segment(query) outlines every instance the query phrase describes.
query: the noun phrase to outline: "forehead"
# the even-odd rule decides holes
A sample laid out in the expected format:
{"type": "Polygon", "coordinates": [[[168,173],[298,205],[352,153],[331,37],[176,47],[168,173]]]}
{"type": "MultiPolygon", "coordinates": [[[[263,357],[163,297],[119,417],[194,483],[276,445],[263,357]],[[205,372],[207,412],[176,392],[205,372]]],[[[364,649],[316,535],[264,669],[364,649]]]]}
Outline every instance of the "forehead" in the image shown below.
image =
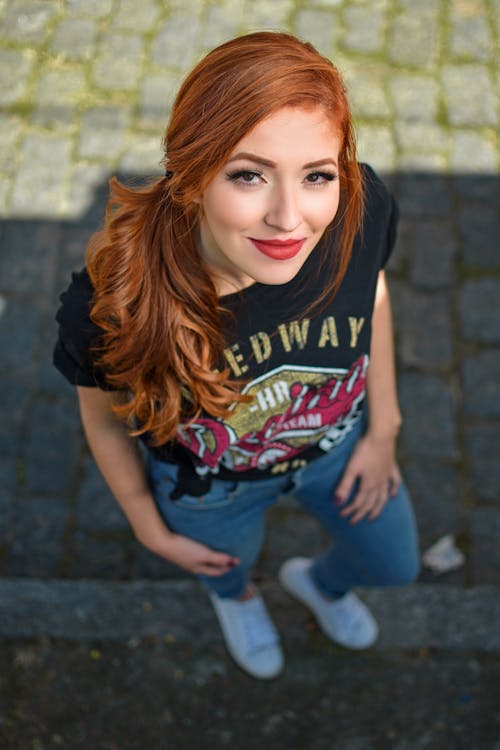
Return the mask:
{"type": "Polygon", "coordinates": [[[261,156],[276,157],[291,159],[296,155],[302,158],[307,154],[311,154],[311,159],[305,157],[305,161],[314,161],[315,159],[338,154],[340,146],[340,137],[339,130],[322,108],[308,109],[286,107],[278,111],[261,121],[240,140],[233,150],[232,155],[242,151],[250,151],[261,156]]]}

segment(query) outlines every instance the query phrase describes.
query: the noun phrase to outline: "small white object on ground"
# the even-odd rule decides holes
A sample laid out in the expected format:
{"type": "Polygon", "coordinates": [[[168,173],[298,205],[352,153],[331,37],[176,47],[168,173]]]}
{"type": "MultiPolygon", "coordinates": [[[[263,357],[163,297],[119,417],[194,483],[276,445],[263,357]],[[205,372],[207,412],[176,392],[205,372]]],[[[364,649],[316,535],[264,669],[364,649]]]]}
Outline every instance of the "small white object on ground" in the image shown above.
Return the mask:
{"type": "Polygon", "coordinates": [[[422,558],[425,566],[438,573],[447,572],[461,567],[465,561],[465,557],[455,544],[454,536],[450,534],[441,538],[436,542],[424,553],[422,558]]]}

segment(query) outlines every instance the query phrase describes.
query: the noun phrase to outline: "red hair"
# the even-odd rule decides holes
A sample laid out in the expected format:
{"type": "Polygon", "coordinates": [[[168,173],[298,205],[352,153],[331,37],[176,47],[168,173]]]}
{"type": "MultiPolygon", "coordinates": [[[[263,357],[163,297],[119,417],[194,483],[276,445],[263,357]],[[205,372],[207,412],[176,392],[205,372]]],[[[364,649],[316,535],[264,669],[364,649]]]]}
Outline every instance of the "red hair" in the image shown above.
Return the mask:
{"type": "Polygon", "coordinates": [[[218,371],[224,346],[221,324],[222,311],[214,284],[194,242],[200,207],[196,200],[226,162],[236,145],[256,124],[284,107],[322,108],[340,137],[339,170],[341,197],[336,221],[339,225],[333,259],[330,251],[325,292],[316,304],[322,304],[336,293],[349,263],[354,238],[361,225],[363,197],[362,177],[356,158],[351,118],[343,82],[336,68],[311,45],[285,33],[257,32],[226,42],[205,56],[185,79],[177,95],[164,141],[166,176],[134,190],[112,178],[104,228],[92,236],[87,252],[87,267],[95,290],[91,318],[103,331],[96,362],[104,369],[110,386],[130,392],[127,402],[113,407],[116,413],[136,424],[135,435],[150,431],[154,443],[159,445],[174,437],[182,415],[195,418],[203,411],[217,417],[225,417],[232,403],[249,398],[241,395],[241,383],[231,380],[229,369],[218,371]]]}

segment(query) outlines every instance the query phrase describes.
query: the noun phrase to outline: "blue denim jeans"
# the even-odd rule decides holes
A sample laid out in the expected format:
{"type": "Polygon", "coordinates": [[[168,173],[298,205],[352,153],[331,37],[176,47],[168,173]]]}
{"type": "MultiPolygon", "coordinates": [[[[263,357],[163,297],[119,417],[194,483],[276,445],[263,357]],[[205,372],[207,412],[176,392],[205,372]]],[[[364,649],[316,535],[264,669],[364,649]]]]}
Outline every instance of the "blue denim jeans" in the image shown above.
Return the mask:
{"type": "Polygon", "coordinates": [[[379,516],[373,522],[365,518],[354,524],[349,524],[349,517],[342,517],[333,497],[350,456],[363,431],[363,426],[359,423],[337,448],[294,472],[257,481],[230,481],[214,479],[210,491],[202,497],[183,495],[174,502],[168,497],[176,483],[177,466],[150,458],[148,466],[149,477],[158,508],[167,526],[174,532],[189,537],[214,549],[238,557],[241,563],[223,576],[199,576],[203,584],[222,597],[237,597],[245,591],[252,567],[257,559],[263,543],[266,511],[281,495],[292,493],[306,510],[314,515],[330,536],[332,543],[313,563],[311,574],[318,588],[328,596],[338,596],[356,586],[383,586],[403,584],[414,580],[419,570],[418,540],[414,515],[406,487],[402,483],[396,496],[388,501],[379,516]]]}

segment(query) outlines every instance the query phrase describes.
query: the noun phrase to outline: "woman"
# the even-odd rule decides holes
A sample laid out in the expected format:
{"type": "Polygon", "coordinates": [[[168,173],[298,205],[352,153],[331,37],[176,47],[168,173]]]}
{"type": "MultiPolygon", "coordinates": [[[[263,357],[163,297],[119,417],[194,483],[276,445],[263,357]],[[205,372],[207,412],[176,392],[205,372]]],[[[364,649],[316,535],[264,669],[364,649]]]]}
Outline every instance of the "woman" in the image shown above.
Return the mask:
{"type": "Polygon", "coordinates": [[[395,442],[401,420],[396,396],[390,307],[383,269],[394,245],[397,210],[393,199],[371,168],[357,164],[350,112],[338,70],[310,45],[284,34],[261,32],[231,40],[208,54],[183,82],[165,136],[165,176],[135,191],[112,179],[105,225],[90,241],[85,269],[74,276],[57,316],[60,328],[54,363],[78,391],[83,426],[95,460],[140,541],[152,551],[198,576],[207,588],[231,655],[244,670],[258,678],[275,677],[284,665],[279,636],[249,574],[262,544],[265,510],[283,493],[292,492],[330,533],[335,542],[317,559],[296,558],[285,563],[279,574],[283,587],[312,610],[327,637],[346,646],[365,649],[377,639],[377,622],[351,589],[356,586],[392,585],[412,581],[418,569],[416,531],[410,503],[395,461],[395,442]],[[147,470],[138,451],[137,436],[147,445],[147,470]]]}

